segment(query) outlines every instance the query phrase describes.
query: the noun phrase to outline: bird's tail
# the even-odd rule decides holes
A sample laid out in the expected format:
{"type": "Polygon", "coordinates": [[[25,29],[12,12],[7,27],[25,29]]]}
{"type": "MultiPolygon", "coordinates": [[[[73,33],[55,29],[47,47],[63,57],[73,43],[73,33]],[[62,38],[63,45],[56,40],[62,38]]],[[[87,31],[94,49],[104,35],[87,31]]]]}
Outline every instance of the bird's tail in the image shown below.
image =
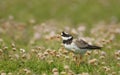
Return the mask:
{"type": "Polygon", "coordinates": [[[103,47],[95,46],[91,46],[90,44],[89,49],[101,49],[103,47]]]}

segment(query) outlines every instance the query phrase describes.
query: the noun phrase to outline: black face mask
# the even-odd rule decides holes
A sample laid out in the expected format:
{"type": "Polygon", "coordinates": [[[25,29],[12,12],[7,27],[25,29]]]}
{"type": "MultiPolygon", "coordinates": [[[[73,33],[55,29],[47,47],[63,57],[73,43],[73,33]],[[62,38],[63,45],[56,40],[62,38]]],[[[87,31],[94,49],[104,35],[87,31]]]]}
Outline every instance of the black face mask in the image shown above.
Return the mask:
{"type": "Polygon", "coordinates": [[[67,34],[64,32],[63,31],[61,36],[66,37],[70,37],[72,35],[68,34],[67,34]]]}

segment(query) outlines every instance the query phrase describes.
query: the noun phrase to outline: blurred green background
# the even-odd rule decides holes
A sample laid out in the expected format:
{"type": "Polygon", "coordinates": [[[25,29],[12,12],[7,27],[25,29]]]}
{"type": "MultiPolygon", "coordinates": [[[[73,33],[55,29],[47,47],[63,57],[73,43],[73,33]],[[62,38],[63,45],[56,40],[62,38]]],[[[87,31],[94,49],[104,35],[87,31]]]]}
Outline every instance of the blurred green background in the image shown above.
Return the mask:
{"type": "Polygon", "coordinates": [[[0,18],[8,18],[9,14],[10,15],[14,16],[14,19],[18,21],[26,22],[30,19],[33,18],[38,22],[43,22],[50,19],[55,19],[61,21],[65,20],[70,22],[75,25],[79,23],[85,23],[92,24],[100,21],[104,21],[109,22],[114,19],[118,21],[120,20],[120,0],[0,0],[0,18]]]}

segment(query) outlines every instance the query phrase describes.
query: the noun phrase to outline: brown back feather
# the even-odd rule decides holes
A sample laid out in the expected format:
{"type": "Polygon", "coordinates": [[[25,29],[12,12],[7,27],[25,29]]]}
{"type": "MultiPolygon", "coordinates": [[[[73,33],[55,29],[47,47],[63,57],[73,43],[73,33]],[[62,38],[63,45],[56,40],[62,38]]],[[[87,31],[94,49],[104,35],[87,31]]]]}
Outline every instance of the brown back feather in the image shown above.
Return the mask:
{"type": "Polygon", "coordinates": [[[89,44],[83,40],[76,40],[75,43],[79,48],[85,48],[89,46],[89,44]]]}
{"type": "Polygon", "coordinates": [[[75,43],[79,48],[84,49],[101,49],[101,47],[88,44],[88,43],[83,40],[76,40],[75,43]]]}

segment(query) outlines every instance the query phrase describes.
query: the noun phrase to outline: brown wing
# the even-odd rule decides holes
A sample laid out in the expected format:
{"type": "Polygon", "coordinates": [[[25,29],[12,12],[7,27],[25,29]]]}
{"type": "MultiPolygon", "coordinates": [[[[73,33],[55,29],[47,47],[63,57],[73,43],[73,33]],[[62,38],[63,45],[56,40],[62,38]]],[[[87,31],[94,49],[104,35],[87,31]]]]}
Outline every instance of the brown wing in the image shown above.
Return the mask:
{"type": "Polygon", "coordinates": [[[90,45],[86,42],[83,40],[76,40],[75,43],[79,48],[84,49],[101,49],[101,47],[97,46],[90,45]]]}
{"type": "Polygon", "coordinates": [[[79,48],[83,49],[89,46],[89,44],[83,40],[76,40],[75,43],[79,48]]]}

